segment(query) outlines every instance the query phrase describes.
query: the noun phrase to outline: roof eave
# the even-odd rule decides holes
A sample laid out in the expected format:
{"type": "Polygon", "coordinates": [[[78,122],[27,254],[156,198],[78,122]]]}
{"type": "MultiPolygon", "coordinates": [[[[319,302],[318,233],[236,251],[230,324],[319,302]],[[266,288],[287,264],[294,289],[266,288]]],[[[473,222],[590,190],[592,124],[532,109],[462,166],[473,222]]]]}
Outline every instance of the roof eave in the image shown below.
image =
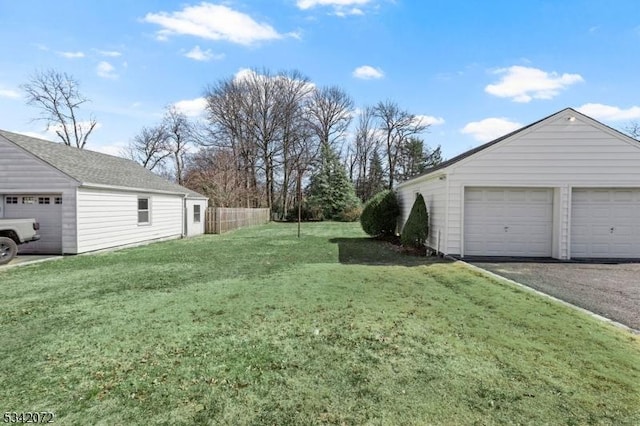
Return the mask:
{"type": "Polygon", "coordinates": [[[89,182],[82,182],[80,185],[81,188],[85,188],[102,189],[127,192],[149,193],[153,193],[169,195],[178,195],[186,198],[190,195],[186,192],[160,190],[156,189],[144,188],[129,187],[110,185],[93,183],[89,182]]]}

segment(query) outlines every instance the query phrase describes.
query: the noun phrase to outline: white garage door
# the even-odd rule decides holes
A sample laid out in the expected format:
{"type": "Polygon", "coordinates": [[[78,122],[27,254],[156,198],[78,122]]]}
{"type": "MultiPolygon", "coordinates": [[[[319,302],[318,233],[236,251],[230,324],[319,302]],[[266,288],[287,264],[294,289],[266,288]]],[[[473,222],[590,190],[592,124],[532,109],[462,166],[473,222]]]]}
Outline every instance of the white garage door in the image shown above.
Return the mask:
{"type": "Polygon", "coordinates": [[[551,189],[539,188],[465,188],[464,256],[512,256],[535,257],[550,257],[552,253],[553,193],[551,189]]]}
{"type": "Polygon", "coordinates": [[[640,258],[640,189],[572,189],[571,241],[571,258],[640,258]]]}
{"type": "Polygon", "coordinates": [[[34,218],[40,223],[40,229],[38,232],[42,238],[38,241],[19,246],[19,253],[28,254],[57,254],[62,252],[62,200],[61,195],[43,194],[26,194],[22,195],[6,195],[4,198],[4,218],[34,218]]]}

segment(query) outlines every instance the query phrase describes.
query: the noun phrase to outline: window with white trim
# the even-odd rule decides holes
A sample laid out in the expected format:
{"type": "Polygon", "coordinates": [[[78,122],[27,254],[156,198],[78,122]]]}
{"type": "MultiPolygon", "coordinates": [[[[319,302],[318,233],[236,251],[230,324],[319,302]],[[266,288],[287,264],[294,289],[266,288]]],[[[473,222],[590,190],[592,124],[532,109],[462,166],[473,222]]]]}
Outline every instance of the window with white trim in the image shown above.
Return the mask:
{"type": "Polygon", "coordinates": [[[150,199],[147,197],[139,197],[138,200],[138,225],[145,224],[150,224],[150,199]]]}
{"type": "Polygon", "coordinates": [[[50,197],[38,197],[38,204],[50,204],[50,197]]]}
{"type": "Polygon", "coordinates": [[[26,197],[22,197],[22,204],[35,204],[36,202],[36,197],[30,196],[24,196],[26,197]]]}
{"type": "Polygon", "coordinates": [[[54,203],[58,205],[62,204],[62,197],[55,197],[54,203]]]}
{"type": "Polygon", "coordinates": [[[194,209],[193,213],[194,213],[193,219],[194,223],[200,223],[201,221],[201,214],[200,205],[196,204],[195,206],[194,204],[194,209]]]}
{"type": "Polygon", "coordinates": [[[18,204],[18,197],[16,196],[6,196],[5,199],[6,204],[18,204]]]}

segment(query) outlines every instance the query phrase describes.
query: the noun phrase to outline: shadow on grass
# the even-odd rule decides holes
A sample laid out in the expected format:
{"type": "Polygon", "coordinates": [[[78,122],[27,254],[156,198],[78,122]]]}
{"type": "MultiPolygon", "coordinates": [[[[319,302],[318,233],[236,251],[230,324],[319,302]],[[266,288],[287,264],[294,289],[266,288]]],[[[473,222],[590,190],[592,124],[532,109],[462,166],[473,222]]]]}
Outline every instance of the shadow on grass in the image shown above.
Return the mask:
{"type": "Polygon", "coordinates": [[[419,256],[404,252],[402,248],[389,242],[370,238],[332,238],[329,241],[338,245],[339,251],[339,262],[343,264],[378,265],[395,265],[411,267],[436,263],[448,263],[452,261],[433,256],[419,256]]]}

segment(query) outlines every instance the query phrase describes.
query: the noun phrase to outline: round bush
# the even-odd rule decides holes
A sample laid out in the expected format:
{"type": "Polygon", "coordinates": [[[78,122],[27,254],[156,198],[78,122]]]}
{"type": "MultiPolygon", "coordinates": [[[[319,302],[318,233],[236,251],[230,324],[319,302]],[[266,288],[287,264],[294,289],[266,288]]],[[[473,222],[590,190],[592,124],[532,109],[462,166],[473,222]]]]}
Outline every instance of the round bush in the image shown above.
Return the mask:
{"type": "Polygon", "coordinates": [[[386,235],[394,235],[400,210],[396,195],[392,190],[386,190],[377,194],[369,200],[365,205],[360,218],[361,225],[364,231],[371,236],[376,237],[386,235]]]}

